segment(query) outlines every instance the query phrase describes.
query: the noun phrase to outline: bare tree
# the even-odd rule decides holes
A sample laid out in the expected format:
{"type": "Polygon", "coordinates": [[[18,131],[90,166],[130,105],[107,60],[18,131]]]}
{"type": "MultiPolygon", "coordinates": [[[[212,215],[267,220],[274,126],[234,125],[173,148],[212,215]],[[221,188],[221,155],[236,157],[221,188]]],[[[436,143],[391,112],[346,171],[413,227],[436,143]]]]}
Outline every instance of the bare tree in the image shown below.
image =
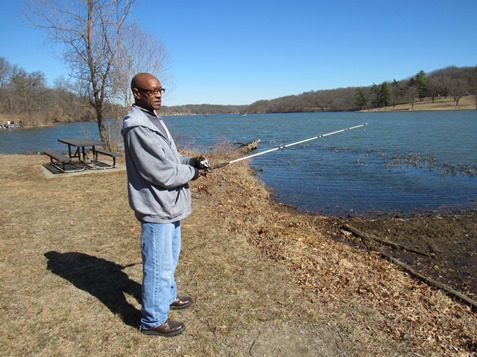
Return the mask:
{"type": "Polygon", "coordinates": [[[8,84],[10,83],[11,79],[12,67],[8,61],[4,58],[0,56],[0,113],[4,113],[7,112],[11,115],[11,106],[10,99],[8,95],[8,84]]]}
{"type": "Polygon", "coordinates": [[[105,129],[104,114],[106,101],[117,101],[113,87],[114,80],[113,75],[116,71],[118,53],[123,47],[123,38],[125,23],[135,0],[29,0],[31,14],[33,14],[30,19],[36,26],[47,30],[52,40],[64,45],[63,57],[70,69],[70,75],[78,81],[83,94],[89,98],[91,104],[95,111],[100,137],[109,147],[109,138],[105,129]]]}
{"type": "Polygon", "coordinates": [[[453,96],[455,103],[456,108],[458,108],[460,99],[464,96],[466,95],[470,95],[470,93],[468,89],[467,88],[467,81],[463,78],[455,78],[452,82],[452,84],[450,88],[450,94],[453,96]]]}
{"type": "Polygon", "coordinates": [[[12,67],[8,61],[4,58],[0,56],[0,87],[4,87],[10,80],[11,73],[12,71],[12,67]]]}
{"type": "Polygon", "coordinates": [[[24,116],[28,123],[37,125],[38,115],[48,104],[49,92],[46,83],[45,75],[39,71],[28,73],[24,70],[18,67],[15,67],[11,76],[11,81],[8,87],[9,91],[5,94],[9,99],[12,112],[18,113],[24,116]]]}
{"type": "Polygon", "coordinates": [[[124,34],[123,40],[118,52],[117,61],[114,77],[115,82],[113,87],[117,96],[127,109],[132,103],[132,94],[129,87],[130,80],[136,73],[143,72],[147,72],[152,73],[161,79],[162,84],[168,87],[172,85],[172,79],[168,76],[169,70],[168,71],[169,60],[164,45],[152,34],[142,32],[138,26],[134,24],[127,28],[124,34]]]}
{"type": "MultiPolygon", "coordinates": [[[[133,100],[130,85],[131,78],[137,73],[142,72],[147,72],[152,73],[161,78],[161,83],[167,87],[173,82],[167,76],[168,71],[167,68],[168,61],[165,49],[161,42],[154,35],[142,32],[136,24],[132,24],[124,27],[122,42],[116,57],[116,64],[113,69],[111,85],[111,89],[118,104],[121,103],[121,106],[115,105],[110,106],[110,111],[116,118],[123,115],[124,108],[129,108],[133,100]]],[[[120,129],[122,125],[121,121],[116,120],[107,122],[106,129],[110,145],[112,149],[117,149],[118,145],[121,140],[120,129]]]]}
{"type": "Polygon", "coordinates": [[[409,85],[406,91],[406,92],[409,104],[410,102],[411,104],[411,110],[415,109],[414,108],[415,100],[418,94],[418,91],[414,85],[409,85]]]}

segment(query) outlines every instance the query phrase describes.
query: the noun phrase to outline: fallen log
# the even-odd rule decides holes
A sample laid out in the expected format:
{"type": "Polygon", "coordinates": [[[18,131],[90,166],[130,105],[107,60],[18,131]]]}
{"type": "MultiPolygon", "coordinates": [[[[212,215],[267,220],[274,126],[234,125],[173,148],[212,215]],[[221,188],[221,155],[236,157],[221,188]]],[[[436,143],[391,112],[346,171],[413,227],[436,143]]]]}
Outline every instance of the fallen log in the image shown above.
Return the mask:
{"type": "Polygon", "coordinates": [[[447,294],[459,299],[464,302],[468,304],[475,310],[477,309],[477,301],[476,301],[461,293],[448,286],[437,281],[431,278],[425,276],[417,272],[410,267],[406,264],[395,258],[383,252],[379,251],[377,252],[384,258],[399,266],[412,276],[420,280],[429,285],[440,289],[446,292],[447,294]]]}
{"type": "Polygon", "coordinates": [[[405,246],[391,241],[381,239],[373,235],[365,233],[345,223],[342,227],[347,230],[356,235],[362,238],[370,240],[373,240],[382,244],[390,246],[396,249],[402,249],[410,252],[429,257],[431,257],[431,255],[427,253],[419,251],[410,247],[405,246]]]}
{"type": "MultiPolygon", "coordinates": [[[[437,288],[443,290],[447,294],[464,302],[470,305],[473,310],[477,310],[477,302],[469,297],[459,292],[445,284],[439,282],[431,278],[425,276],[417,272],[409,266],[396,258],[376,248],[372,247],[381,257],[387,259],[401,268],[407,273],[413,277],[420,280],[425,283],[429,285],[437,288]]],[[[348,230],[352,233],[366,240],[374,240],[380,242],[384,242],[391,243],[393,242],[384,241],[376,237],[373,237],[350,226],[346,224],[342,227],[348,230]]]]}

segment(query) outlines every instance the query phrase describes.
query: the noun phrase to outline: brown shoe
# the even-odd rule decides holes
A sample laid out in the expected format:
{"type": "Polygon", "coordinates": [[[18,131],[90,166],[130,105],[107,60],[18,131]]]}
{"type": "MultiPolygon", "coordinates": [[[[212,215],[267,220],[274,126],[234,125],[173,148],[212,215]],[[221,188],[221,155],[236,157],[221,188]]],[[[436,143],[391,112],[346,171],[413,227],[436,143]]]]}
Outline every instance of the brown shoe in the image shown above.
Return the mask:
{"type": "Polygon", "coordinates": [[[171,303],[170,308],[174,310],[183,309],[184,309],[192,305],[193,303],[193,301],[191,297],[187,296],[182,296],[178,297],[171,303]]]}
{"type": "Polygon", "coordinates": [[[146,335],[156,335],[166,337],[171,337],[179,335],[184,331],[186,327],[185,327],[184,323],[178,321],[174,321],[169,319],[167,321],[160,325],[154,328],[150,329],[141,329],[141,332],[146,335]]]}

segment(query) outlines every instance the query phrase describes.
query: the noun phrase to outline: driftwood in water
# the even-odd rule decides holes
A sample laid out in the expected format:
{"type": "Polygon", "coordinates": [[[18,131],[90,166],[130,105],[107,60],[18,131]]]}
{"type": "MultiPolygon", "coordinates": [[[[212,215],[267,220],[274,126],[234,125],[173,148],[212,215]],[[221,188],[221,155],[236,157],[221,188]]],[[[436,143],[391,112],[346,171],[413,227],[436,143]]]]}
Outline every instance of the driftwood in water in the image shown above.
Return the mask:
{"type": "Polygon", "coordinates": [[[236,149],[246,153],[257,149],[260,142],[260,139],[257,139],[247,143],[236,143],[234,144],[238,145],[240,146],[236,149]]]}
{"type": "Polygon", "coordinates": [[[393,242],[386,240],[381,239],[370,234],[365,233],[347,224],[343,224],[343,228],[364,239],[373,240],[382,244],[390,246],[397,249],[401,249],[418,254],[429,257],[432,257],[427,253],[425,253],[409,247],[393,242]]]}
{"type": "MultiPolygon", "coordinates": [[[[461,293],[448,286],[437,281],[431,278],[425,276],[415,271],[411,267],[397,259],[388,254],[383,252],[378,249],[374,248],[380,256],[388,260],[402,268],[402,269],[413,277],[418,279],[427,284],[442,290],[448,294],[470,305],[472,309],[477,310],[477,301],[476,301],[461,293]]],[[[364,233],[346,224],[342,226],[351,232],[356,235],[367,240],[377,240],[369,237],[371,236],[364,233]]],[[[382,240],[378,239],[377,242],[382,242],[382,240]]]]}

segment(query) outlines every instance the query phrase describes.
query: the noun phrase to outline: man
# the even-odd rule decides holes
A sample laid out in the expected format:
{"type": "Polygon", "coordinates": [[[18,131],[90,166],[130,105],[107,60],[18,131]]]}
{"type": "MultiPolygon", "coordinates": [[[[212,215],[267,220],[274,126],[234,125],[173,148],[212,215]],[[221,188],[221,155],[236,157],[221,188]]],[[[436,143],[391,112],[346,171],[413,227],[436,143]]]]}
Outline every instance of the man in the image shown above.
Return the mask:
{"type": "Polygon", "coordinates": [[[189,296],[177,296],[174,274],[178,262],[181,246],[181,232],[180,221],[191,213],[191,198],[188,182],[207,175],[207,165],[203,164],[204,157],[192,158],[179,154],[173,139],[161,118],[157,116],[155,111],[160,109],[164,88],[156,77],[147,73],[139,73],[131,80],[131,89],[136,101],[124,119],[122,130],[126,160],[129,203],[142,227],[141,246],[143,265],[141,332],[148,335],[175,336],[181,334],[186,327],[182,322],[170,320],[168,316],[170,309],[183,309],[189,307],[193,302],[189,296]]]}

